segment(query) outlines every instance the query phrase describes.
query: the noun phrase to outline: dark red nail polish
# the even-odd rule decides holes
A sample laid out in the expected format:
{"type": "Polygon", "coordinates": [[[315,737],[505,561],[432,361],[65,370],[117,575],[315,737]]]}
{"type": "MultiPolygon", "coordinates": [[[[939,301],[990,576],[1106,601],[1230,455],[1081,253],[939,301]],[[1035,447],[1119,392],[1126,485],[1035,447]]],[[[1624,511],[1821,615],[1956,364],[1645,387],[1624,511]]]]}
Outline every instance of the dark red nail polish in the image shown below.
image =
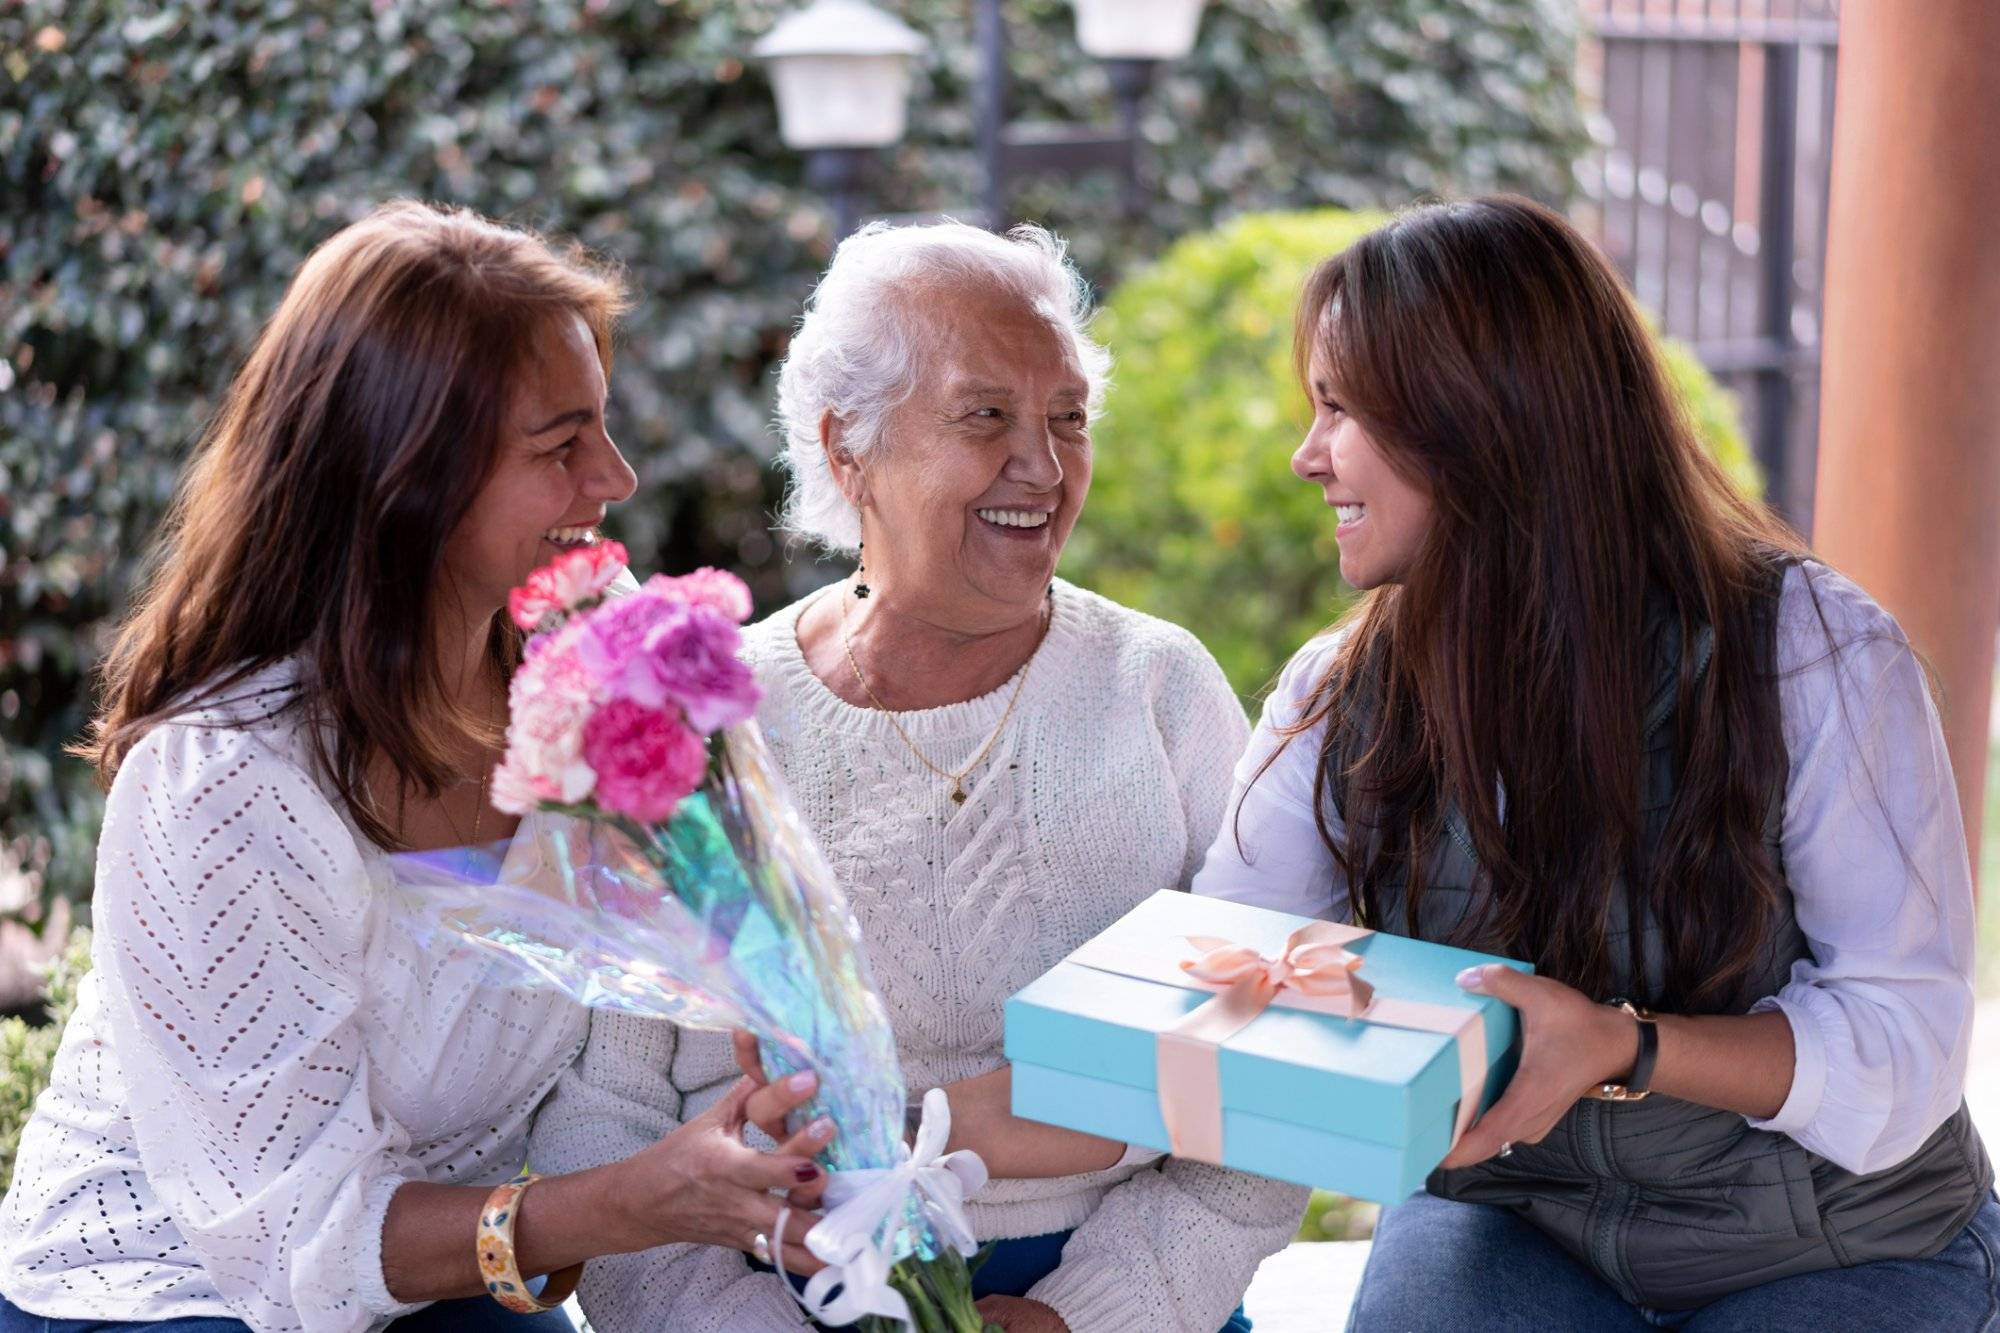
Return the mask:
{"type": "Polygon", "coordinates": [[[795,1173],[796,1179],[802,1183],[808,1183],[818,1178],[820,1172],[818,1166],[811,1164],[806,1164],[798,1167],[795,1173]]]}

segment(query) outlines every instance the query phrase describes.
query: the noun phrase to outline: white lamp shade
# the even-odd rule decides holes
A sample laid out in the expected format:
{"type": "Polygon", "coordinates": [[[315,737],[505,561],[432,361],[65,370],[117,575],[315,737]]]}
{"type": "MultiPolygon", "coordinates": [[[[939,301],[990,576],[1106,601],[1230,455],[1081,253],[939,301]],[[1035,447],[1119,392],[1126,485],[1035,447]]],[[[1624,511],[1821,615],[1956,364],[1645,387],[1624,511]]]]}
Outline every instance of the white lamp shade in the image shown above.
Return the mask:
{"type": "Polygon", "coordinates": [[[772,60],[771,77],[778,104],[781,138],[794,151],[827,148],[878,148],[897,143],[905,133],[909,76],[907,56],[794,55],[772,60]]]}
{"type": "Polygon", "coordinates": [[[905,130],[910,61],[927,46],[920,34],[864,0],[818,0],[780,22],[753,47],[753,54],[769,62],[779,108],[781,138],[792,149],[885,147],[901,139],[905,130]]]}
{"type": "Polygon", "coordinates": [[[1073,0],[1076,9],[1078,42],[1086,53],[1098,59],[1178,60],[1193,50],[1204,0],[1073,0]]]}

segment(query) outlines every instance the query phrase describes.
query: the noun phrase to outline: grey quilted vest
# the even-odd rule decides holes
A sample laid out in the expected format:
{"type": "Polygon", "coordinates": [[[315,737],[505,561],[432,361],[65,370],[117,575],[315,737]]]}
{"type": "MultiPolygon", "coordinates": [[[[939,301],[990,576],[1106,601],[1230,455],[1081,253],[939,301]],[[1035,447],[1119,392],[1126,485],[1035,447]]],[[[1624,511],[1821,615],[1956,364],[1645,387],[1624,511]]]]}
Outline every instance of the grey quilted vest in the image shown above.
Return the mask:
{"type": "MultiPolygon", "coordinates": [[[[1789,1136],[1751,1129],[1742,1116],[1656,1095],[1629,1103],[1581,1100],[1540,1144],[1517,1146],[1508,1158],[1431,1175],[1426,1188],[1436,1196],[1509,1208],[1547,1233],[1630,1303],[1663,1310],[1692,1309],[1739,1290],[1782,1277],[1880,1259],[1928,1257],[1961,1232],[1992,1189],[1994,1173],[1964,1103],[1909,1159],[1879,1172],[1857,1176],[1806,1150],[1789,1136]]],[[[1673,724],[1681,649],[1679,628],[1660,600],[1646,620],[1654,667],[1654,692],[1646,723],[1642,837],[1655,844],[1664,831],[1676,784],[1673,724]]],[[[1483,881],[1463,819],[1453,812],[1431,856],[1418,922],[1418,937],[1445,942],[1475,905],[1483,881]]],[[[1625,976],[1625,896],[1614,892],[1612,957],[1620,960],[1615,993],[1645,1003],[1660,990],[1661,945],[1650,911],[1640,923],[1646,977],[1625,976]]],[[[1786,892],[1769,956],[1745,994],[1773,995],[1787,982],[1792,964],[1809,953],[1786,892]]],[[[1780,869],[1781,789],[1772,800],[1765,838],[1780,869]]],[[[1393,887],[1384,897],[1384,923],[1404,922],[1404,904],[1393,887]]],[[[1705,671],[1713,635],[1705,627],[1693,647],[1705,671]]],[[[1766,632],[1775,629],[1776,584],[1763,609],[1766,632]]]]}

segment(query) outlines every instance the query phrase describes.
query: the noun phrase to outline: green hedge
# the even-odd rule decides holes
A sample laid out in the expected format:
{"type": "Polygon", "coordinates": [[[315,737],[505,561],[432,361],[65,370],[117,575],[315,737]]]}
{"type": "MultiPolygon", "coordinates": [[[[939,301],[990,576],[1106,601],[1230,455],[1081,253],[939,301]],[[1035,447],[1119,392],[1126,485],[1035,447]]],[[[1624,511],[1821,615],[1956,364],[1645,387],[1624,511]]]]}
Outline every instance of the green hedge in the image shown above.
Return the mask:
{"type": "Polygon", "coordinates": [[[65,1025],[76,1006],[78,985],[89,967],[90,931],[77,930],[48,968],[42,995],[44,1021],[35,1023],[11,1016],[0,1020],[0,1193],[10,1184],[22,1130],[37,1097],[48,1085],[53,1059],[65,1025]]]}
{"type": "MultiPolygon", "coordinates": [[[[819,578],[773,544],[769,370],[829,248],[826,218],[776,134],[768,84],[744,53],[793,0],[484,0],[447,4],[346,0],[17,0],[0,8],[0,695],[0,879],[13,861],[46,890],[82,897],[89,885],[96,799],[78,766],[55,757],[89,713],[84,682],[186,450],[302,254],[338,227],[391,195],[449,200],[576,235],[626,264],[640,303],[622,348],[612,417],[643,484],[612,525],[646,566],[718,563],[743,572],[766,607],[819,578]]],[[[1145,117],[1155,202],[1136,224],[1118,220],[1109,181],[1028,187],[1018,205],[1072,235],[1086,269],[1108,285],[1122,260],[1241,208],[1402,201],[1430,188],[1513,188],[1561,199],[1582,134],[1571,83],[1576,19],[1569,6],[1535,0],[1210,0],[1197,53],[1165,77],[1145,117]]],[[[889,2],[933,39],[916,81],[911,140],[896,151],[882,205],[898,211],[962,208],[974,198],[967,0],[889,2]]],[[[1109,119],[1104,73],[1075,50],[1068,0],[1009,4],[1023,114],[1109,119]]]]}
{"type": "MultiPolygon", "coordinates": [[[[1065,555],[1067,573],[1110,597],[1196,629],[1238,689],[1249,695],[1264,686],[1297,647],[1342,612],[1352,595],[1339,581],[1332,523],[1317,491],[1298,482],[1288,463],[1310,419],[1291,364],[1291,317],[1304,279],[1315,264],[1386,221],[1382,213],[1321,210],[1244,216],[1216,231],[1185,238],[1124,281],[1109,299],[1097,330],[1117,354],[1114,383],[1094,436],[1096,460],[1092,496],[1065,555]]],[[[1665,346],[1671,373],[1700,435],[1738,481],[1754,493],[1760,483],[1731,398],[1681,345],[1665,346]]]]}

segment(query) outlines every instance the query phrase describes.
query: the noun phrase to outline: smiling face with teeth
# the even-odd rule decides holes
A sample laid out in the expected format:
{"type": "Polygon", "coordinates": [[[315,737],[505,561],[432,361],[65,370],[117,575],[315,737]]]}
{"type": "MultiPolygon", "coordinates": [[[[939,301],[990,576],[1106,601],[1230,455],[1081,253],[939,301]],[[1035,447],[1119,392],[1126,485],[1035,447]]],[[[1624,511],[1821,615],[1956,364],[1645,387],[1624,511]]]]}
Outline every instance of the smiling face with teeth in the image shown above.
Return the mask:
{"type": "Polygon", "coordinates": [[[475,617],[504,606],[509,591],[561,551],[595,542],[606,507],[630,497],[637,478],[610,438],[603,418],[608,384],[595,341],[583,319],[572,315],[552,319],[536,340],[534,353],[519,370],[506,423],[488,478],[446,545],[447,572],[475,617]]]}
{"type": "Polygon", "coordinates": [[[1331,372],[1322,360],[1315,359],[1309,376],[1314,415],[1311,428],[1291,459],[1296,476],[1321,488],[1327,504],[1338,512],[1337,538],[1342,578],[1357,591],[1401,582],[1419,554],[1434,517],[1429,489],[1397,468],[1365,429],[1343,409],[1331,372]]]}
{"type": "Polygon", "coordinates": [[[840,423],[830,415],[821,424],[836,479],[861,513],[869,581],[931,621],[979,633],[1036,615],[1087,493],[1091,475],[1087,379],[1074,347],[1061,330],[1019,297],[995,285],[936,282],[905,298],[922,304],[909,317],[925,332],[922,368],[917,388],[886,421],[882,445],[857,461],[839,448],[840,423]]]}

